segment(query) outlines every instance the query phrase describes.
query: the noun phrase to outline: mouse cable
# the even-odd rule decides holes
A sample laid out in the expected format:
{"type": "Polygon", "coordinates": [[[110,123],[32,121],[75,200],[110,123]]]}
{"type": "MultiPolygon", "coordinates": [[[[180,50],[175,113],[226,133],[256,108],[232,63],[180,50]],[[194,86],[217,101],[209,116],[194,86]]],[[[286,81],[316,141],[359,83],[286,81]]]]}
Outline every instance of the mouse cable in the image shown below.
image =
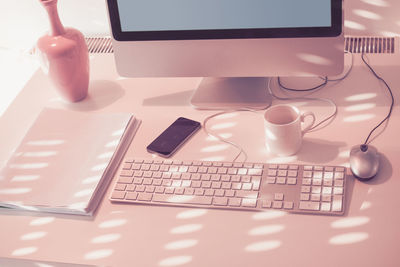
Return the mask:
{"type": "Polygon", "coordinates": [[[383,120],[370,131],[364,143],[365,144],[367,144],[370,138],[374,131],[380,127],[384,122],[388,120],[391,116],[394,105],[394,98],[393,93],[390,87],[384,79],[378,75],[372,67],[368,63],[365,58],[365,54],[364,51],[361,55],[361,58],[364,63],[369,69],[374,76],[380,81],[383,82],[387,89],[390,94],[391,98],[391,103],[388,114],[387,115],[383,120]]]}
{"type": "Polygon", "coordinates": [[[219,116],[231,113],[242,112],[252,112],[257,114],[258,111],[261,111],[267,109],[268,107],[260,109],[244,108],[240,108],[218,112],[206,117],[203,121],[203,131],[209,136],[215,138],[220,141],[231,145],[238,149],[239,151],[238,153],[233,160],[234,163],[238,158],[239,158],[242,153],[244,157],[243,163],[247,161],[247,154],[243,148],[234,142],[227,139],[217,134],[213,133],[208,129],[207,128],[207,123],[209,120],[219,116]]]}

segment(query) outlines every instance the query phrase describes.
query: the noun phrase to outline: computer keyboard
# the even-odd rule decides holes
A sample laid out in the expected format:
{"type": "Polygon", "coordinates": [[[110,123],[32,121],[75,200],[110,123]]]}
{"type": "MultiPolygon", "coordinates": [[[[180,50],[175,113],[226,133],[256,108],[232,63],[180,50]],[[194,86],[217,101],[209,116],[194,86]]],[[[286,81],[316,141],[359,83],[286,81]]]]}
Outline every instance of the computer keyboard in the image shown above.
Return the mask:
{"type": "Polygon", "coordinates": [[[274,209],[297,213],[335,215],[343,215],[345,210],[346,180],[346,168],[341,166],[331,166],[288,164],[245,163],[202,161],[191,161],[152,159],[125,159],[121,170],[114,185],[110,198],[111,202],[182,206],[243,210],[257,210],[274,209]]]}

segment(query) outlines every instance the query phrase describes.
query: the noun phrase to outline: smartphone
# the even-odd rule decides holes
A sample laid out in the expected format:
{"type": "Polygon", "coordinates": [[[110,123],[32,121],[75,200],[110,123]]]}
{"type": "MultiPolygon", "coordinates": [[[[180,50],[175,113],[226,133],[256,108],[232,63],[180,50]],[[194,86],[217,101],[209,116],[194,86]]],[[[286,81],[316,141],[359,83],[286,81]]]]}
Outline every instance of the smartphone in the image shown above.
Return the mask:
{"type": "Polygon", "coordinates": [[[201,128],[201,124],[199,122],[182,117],[180,117],[174,122],[165,130],[149,145],[147,147],[148,152],[157,154],[163,157],[169,157],[181,146],[196,132],[201,128]]]}

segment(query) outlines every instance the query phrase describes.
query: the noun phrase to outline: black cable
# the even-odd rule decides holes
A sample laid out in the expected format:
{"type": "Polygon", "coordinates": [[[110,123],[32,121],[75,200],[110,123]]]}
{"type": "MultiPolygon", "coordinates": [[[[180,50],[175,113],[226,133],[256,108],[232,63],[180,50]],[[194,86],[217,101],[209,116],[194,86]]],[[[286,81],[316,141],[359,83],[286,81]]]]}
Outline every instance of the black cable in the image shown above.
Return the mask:
{"type": "Polygon", "coordinates": [[[366,61],[364,57],[364,53],[362,53],[361,56],[362,60],[364,63],[374,75],[376,78],[384,83],[390,94],[391,98],[391,103],[389,111],[386,117],[377,125],[372,129],[368,135],[368,136],[365,141],[364,144],[367,144],[370,137],[375,130],[380,127],[383,123],[389,119],[392,113],[393,108],[394,104],[394,97],[392,91],[390,87],[385,80],[378,75],[374,70],[366,61]]]}
{"type": "MultiPolygon", "coordinates": [[[[353,67],[353,55],[354,54],[350,53],[351,57],[351,64],[349,69],[342,77],[335,79],[330,79],[326,76],[327,77],[320,77],[324,82],[312,88],[302,89],[297,89],[285,87],[281,82],[280,77],[278,77],[278,84],[281,88],[289,91],[300,92],[304,92],[311,91],[324,87],[329,82],[341,81],[348,77],[348,76],[351,72],[353,67]]],[[[346,54],[350,52],[346,51],[345,51],[346,54]]]]}
{"type": "Polygon", "coordinates": [[[325,81],[324,82],[314,87],[305,89],[297,89],[289,88],[285,86],[281,83],[280,77],[278,77],[278,83],[281,88],[289,91],[302,92],[304,92],[316,90],[325,86],[328,82],[328,77],[321,78],[325,81]]]}

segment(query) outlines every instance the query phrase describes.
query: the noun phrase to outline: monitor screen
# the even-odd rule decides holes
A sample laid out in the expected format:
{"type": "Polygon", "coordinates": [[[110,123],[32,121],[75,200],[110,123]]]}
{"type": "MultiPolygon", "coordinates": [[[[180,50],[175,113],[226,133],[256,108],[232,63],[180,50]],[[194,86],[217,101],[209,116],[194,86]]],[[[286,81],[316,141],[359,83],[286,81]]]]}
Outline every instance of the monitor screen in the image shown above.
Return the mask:
{"type": "Polygon", "coordinates": [[[114,36],[119,40],[159,40],[194,39],[245,38],[289,37],[337,36],[341,31],[340,24],[341,19],[340,12],[334,12],[336,0],[254,0],[250,1],[236,0],[148,0],[144,1],[134,0],[111,1],[115,11],[115,18],[112,22],[114,36]]]}
{"type": "Polygon", "coordinates": [[[205,77],[198,87],[191,103],[198,107],[204,103],[208,107],[208,101],[214,101],[218,107],[223,106],[247,107],[249,101],[255,101],[258,108],[268,102],[265,97],[265,78],[279,76],[323,76],[339,74],[343,70],[344,60],[344,40],[342,32],[342,0],[184,0],[107,0],[117,72],[122,76],[129,77],[205,77]],[[246,96],[252,96],[250,100],[244,103],[246,96]]]}

